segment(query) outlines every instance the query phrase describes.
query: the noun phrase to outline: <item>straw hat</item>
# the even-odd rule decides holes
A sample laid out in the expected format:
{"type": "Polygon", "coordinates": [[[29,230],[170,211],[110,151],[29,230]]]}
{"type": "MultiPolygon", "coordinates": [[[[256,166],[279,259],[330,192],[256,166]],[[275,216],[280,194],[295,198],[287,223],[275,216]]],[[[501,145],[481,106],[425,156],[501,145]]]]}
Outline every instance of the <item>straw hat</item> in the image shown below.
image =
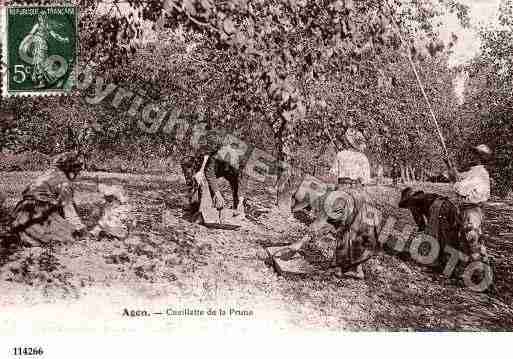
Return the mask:
{"type": "Polygon", "coordinates": [[[349,145],[358,151],[362,152],[365,151],[366,147],[365,139],[362,133],[359,131],[353,128],[348,128],[345,134],[345,138],[349,145]]]}
{"type": "Polygon", "coordinates": [[[484,160],[488,160],[490,159],[492,155],[492,151],[491,150],[488,146],[484,144],[480,144],[480,145],[472,147],[472,150],[484,160]]]}

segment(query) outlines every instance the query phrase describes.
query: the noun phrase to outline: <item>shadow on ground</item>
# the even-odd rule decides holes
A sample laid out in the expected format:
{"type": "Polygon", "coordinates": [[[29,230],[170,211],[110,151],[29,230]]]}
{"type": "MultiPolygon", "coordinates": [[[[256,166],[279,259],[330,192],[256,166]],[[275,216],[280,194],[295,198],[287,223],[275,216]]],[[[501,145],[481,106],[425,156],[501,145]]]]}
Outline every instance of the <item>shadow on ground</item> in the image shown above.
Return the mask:
{"type": "MultiPolygon", "coordinates": [[[[241,194],[269,211],[247,220],[247,225],[237,231],[209,230],[181,219],[181,208],[185,200],[185,185],[179,176],[101,175],[87,174],[79,180],[77,196],[81,215],[88,219],[88,225],[94,224],[98,198],[96,183],[123,184],[133,204],[135,225],[132,235],[128,240],[81,241],[54,247],[51,253],[45,253],[48,263],[56,261],[53,271],[31,258],[41,259],[42,253],[26,253],[18,258],[14,269],[5,264],[1,270],[2,304],[17,305],[20,300],[20,293],[32,303],[66,297],[86,302],[91,294],[113,286],[124,285],[126,296],[134,300],[159,298],[165,300],[230,302],[261,309],[260,316],[267,310],[272,310],[275,324],[302,330],[338,330],[343,329],[366,330],[509,330],[513,329],[511,256],[513,248],[510,222],[513,208],[505,203],[486,210],[490,220],[486,228],[489,249],[495,263],[496,291],[490,294],[475,293],[450,280],[445,280],[429,269],[389,253],[381,253],[366,264],[366,280],[336,279],[329,271],[312,276],[280,277],[265,263],[264,246],[288,243],[299,233],[298,224],[289,216],[274,209],[272,196],[265,187],[247,180],[241,194]],[[165,212],[173,218],[173,223],[164,223],[162,217],[165,212]]],[[[408,212],[395,208],[401,189],[389,187],[373,187],[368,190],[385,214],[397,216],[400,224],[413,223],[408,212]]],[[[0,187],[9,197],[8,205],[12,207],[23,187],[35,175],[21,173],[6,175],[0,187]]],[[[445,191],[444,187],[434,187],[435,191],[445,191]]],[[[229,193],[227,183],[222,190],[229,193]]]]}

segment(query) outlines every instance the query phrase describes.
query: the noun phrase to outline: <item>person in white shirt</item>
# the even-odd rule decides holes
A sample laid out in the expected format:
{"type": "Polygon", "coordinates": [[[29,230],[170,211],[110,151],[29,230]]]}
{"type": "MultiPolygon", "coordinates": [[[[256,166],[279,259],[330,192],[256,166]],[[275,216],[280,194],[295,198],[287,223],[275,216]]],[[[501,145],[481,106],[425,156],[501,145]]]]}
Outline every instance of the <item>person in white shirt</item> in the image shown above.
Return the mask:
{"type": "Polygon", "coordinates": [[[313,241],[317,243],[328,260],[337,264],[336,276],[358,279],[365,279],[362,264],[370,257],[364,247],[364,241],[372,236],[368,222],[363,220],[368,209],[368,203],[366,193],[360,187],[370,181],[370,166],[369,161],[363,152],[366,148],[363,134],[351,128],[346,131],[341,141],[346,148],[338,153],[328,176],[319,178],[330,188],[325,193],[311,202],[312,197],[307,195],[309,188],[305,187],[300,187],[293,197],[292,212],[297,214],[303,210],[310,207],[312,222],[306,221],[304,215],[297,219],[309,226],[311,232],[290,245],[284,247],[273,255],[282,259],[287,258],[292,258],[292,254],[301,250],[306,243],[313,241]],[[334,191],[343,192],[351,199],[353,205],[349,206],[346,201],[334,201],[332,208],[326,201],[328,194],[334,191]],[[349,211],[350,216],[339,218],[330,217],[334,213],[345,213],[349,211]],[[329,207],[330,214],[325,210],[329,207]]]}
{"type": "MultiPolygon", "coordinates": [[[[369,184],[371,171],[370,168],[370,163],[364,152],[366,149],[365,139],[362,133],[355,129],[350,127],[346,132],[341,141],[345,148],[337,153],[334,163],[330,171],[330,176],[337,179],[338,189],[354,187],[360,187],[369,184]]],[[[342,243],[342,246],[346,245],[352,253],[348,253],[350,258],[357,258],[364,251],[360,241],[350,241],[353,243],[342,243]]],[[[344,273],[345,276],[357,279],[364,279],[364,273],[362,268],[362,264],[358,264],[355,268],[344,273]]],[[[345,237],[350,238],[352,233],[346,233],[345,237]]],[[[348,232],[353,231],[349,227],[348,232]]],[[[342,275],[341,271],[338,275],[342,275]]]]}
{"type": "Polygon", "coordinates": [[[484,165],[491,159],[492,152],[488,146],[483,144],[472,148],[472,156],[470,165],[468,170],[464,172],[458,172],[455,168],[451,168],[449,172],[450,179],[454,183],[453,187],[458,197],[458,202],[463,223],[463,233],[470,250],[472,260],[477,261],[477,260],[488,261],[486,250],[480,239],[482,232],[482,224],[484,219],[483,204],[490,199],[490,177],[488,172],[484,165]]]}
{"type": "Polygon", "coordinates": [[[365,140],[360,131],[350,128],[345,132],[345,141],[343,141],[347,148],[337,153],[334,163],[330,171],[330,175],[336,178],[339,185],[348,185],[352,186],[357,185],[364,185],[370,183],[370,164],[368,159],[364,152],[366,148],[365,140]]]}

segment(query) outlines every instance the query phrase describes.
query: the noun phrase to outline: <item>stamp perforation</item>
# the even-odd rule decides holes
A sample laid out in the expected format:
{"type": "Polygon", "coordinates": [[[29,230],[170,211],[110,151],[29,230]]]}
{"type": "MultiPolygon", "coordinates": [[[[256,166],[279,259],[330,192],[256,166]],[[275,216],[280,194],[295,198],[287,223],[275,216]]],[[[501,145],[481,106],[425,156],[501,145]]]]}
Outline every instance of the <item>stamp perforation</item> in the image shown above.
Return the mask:
{"type": "Polygon", "coordinates": [[[69,81],[73,78],[72,70],[76,64],[79,50],[78,37],[78,7],[74,4],[70,2],[62,2],[38,1],[34,2],[20,1],[7,1],[0,9],[0,24],[1,28],[0,45],[1,75],[2,77],[0,83],[2,97],[22,97],[45,96],[63,96],[70,95],[72,91],[69,81]],[[8,44],[9,36],[8,28],[9,24],[8,13],[8,9],[17,8],[26,8],[26,7],[49,8],[73,8],[74,23],[74,27],[72,31],[73,41],[74,46],[72,58],[67,61],[68,69],[71,69],[63,83],[62,86],[68,86],[65,88],[49,88],[22,90],[9,88],[9,48],[8,44]]]}

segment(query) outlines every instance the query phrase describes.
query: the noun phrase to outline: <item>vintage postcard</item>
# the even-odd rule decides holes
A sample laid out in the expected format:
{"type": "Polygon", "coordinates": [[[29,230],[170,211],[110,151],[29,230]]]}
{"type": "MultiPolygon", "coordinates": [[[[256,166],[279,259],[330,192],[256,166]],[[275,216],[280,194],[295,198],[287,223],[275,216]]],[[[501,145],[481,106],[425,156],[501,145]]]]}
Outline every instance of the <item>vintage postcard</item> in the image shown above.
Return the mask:
{"type": "MultiPolygon", "coordinates": [[[[3,2],[1,7],[2,93],[0,108],[0,337],[10,339],[0,357],[55,357],[60,345],[36,338],[42,335],[162,335],[168,338],[228,337],[250,333],[249,337],[364,332],[459,332],[484,332],[513,330],[513,197],[512,186],[513,0],[401,1],[351,0],[232,0],[86,1],[31,3],[3,2]]],[[[75,355],[99,349],[91,343],[75,355]]],[[[138,343],[127,339],[124,349],[138,343]]],[[[267,341],[256,341],[268,351],[267,341]]]]}

